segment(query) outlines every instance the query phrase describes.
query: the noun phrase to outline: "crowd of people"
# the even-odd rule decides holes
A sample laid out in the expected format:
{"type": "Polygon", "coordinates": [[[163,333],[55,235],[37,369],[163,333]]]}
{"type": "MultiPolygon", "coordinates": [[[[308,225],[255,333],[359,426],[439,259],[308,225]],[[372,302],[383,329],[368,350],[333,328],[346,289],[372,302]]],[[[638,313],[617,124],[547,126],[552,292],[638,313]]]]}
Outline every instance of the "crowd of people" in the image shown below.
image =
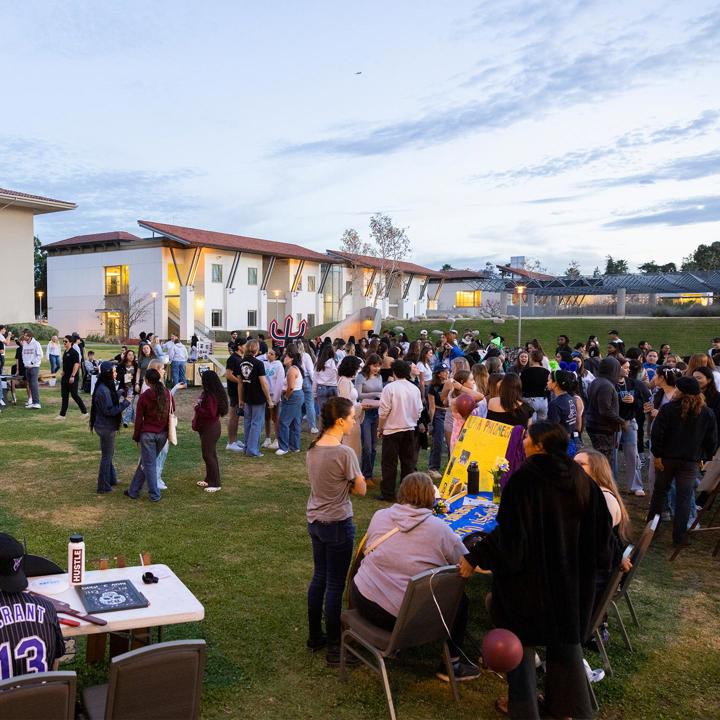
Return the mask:
{"type": "MultiPolygon", "coordinates": [[[[644,341],[628,347],[613,329],[604,348],[595,335],[573,345],[567,335],[560,335],[554,352],[547,353],[537,339],[513,349],[494,331],[482,342],[476,333],[447,330],[433,343],[424,329],[416,340],[392,331],[362,337],[301,339],[276,348],[262,337],[231,337],[224,376],[205,369],[191,427],[199,434],[206,476],[196,484],[210,494],[223,487],[216,447],[222,434],[221,419],[227,416],[227,450],[253,460],[269,450],[280,456],[300,452],[303,422],[312,439],[306,457],[311,491],[306,514],[315,570],[308,590],[308,649],[325,648],[328,665],[339,664],[340,613],[355,542],[351,495],[365,495],[368,487],[376,487],[376,499],[391,506],[377,511],[370,523],[362,562],[347,588],[353,605],[370,621],[388,630],[394,625],[408,580],[422,569],[456,562],[465,577],[477,566],[493,571],[493,586],[488,603],[493,621],[516,632],[526,650],[522,663],[508,675],[509,696],[498,705],[513,717],[536,717],[535,646],[547,648],[546,704],[558,714],[585,717],[589,704],[581,657],[595,602],[633,536],[621,490],[640,499],[650,493],[648,519],[657,514],[673,522],[673,544],[688,544],[687,528],[720,478],[718,424],[720,417],[720,337],[707,350],[681,358],[665,343],[657,351],[644,341]],[[519,440],[500,503],[497,529],[468,549],[433,512],[436,488],[468,415],[512,425],[519,440]],[[427,451],[427,473],[418,472],[420,451],[427,451]]],[[[113,359],[96,364],[76,333],[51,340],[46,350],[55,371],[62,371],[60,419],[65,417],[72,397],[100,441],[101,457],[96,492],[109,493],[118,482],[113,457],[117,431],[130,425],[141,456],[125,496],[136,501],[146,486],[150,501],[160,501],[164,461],[176,439],[175,394],[186,387],[186,363],[197,357],[174,335],[166,344],[143,332],[137,349],[126,347],[113,359]],[[89,412],[78,391],[88,375],[94,376],[89,412]]],[[[16,342],[14,374],[25,374],[29,409],[41,408],[38,378],[43,349],[28,330],[16,339],[0,325],[2,350],[16,342]]],[[[478,676],[462,647],[469,610],[465,599],[451,632],[454,675],[464,681],[478,676]]]]}

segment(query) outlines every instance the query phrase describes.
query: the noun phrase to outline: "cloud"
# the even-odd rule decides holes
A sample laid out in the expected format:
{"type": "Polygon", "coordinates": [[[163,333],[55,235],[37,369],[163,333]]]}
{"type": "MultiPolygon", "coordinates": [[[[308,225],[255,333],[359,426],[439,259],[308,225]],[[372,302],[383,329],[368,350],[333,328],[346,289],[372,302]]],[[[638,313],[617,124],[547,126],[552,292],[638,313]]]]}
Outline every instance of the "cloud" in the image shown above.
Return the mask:
{"type": "Polygon", "coordinates": [[[674,201],[669,202],[657,208],[607,223],[603,227],[610,229],[623,229],[632,227],[654,225],[682,226],[720,221],[720,196],[707,196],[674,201]]]}
{"type": "MultiPolygon", "coordinates": [[[[485,68],[469,82],[483,99],[470,102],[415,118],[370,128],[358,125],[353,133],[284,146],[277,155],[311,155],[370,156],[398,151],[408,147],[423,147],[446,142],[473,132],[501,128],[528,118],[536,119],[544,113],[584,102],[595,102],[639,85],[660,73],[676,72],[700,60],[716,58],[717,42],[720,37],[720,12],[699,18],[683,41],[650,49],[638,38],[633,45],[610,38],[592,50],[569,56],[570,51],[557,42],[544,40],[524,45],[516,58],[506,58],[503,63],[485,68]],[[508,75],[503,82],[498,82],[498,75],[508,75]]],[[[545,24],[553,20],[542,14],[540,3],[530,3],[533,12],[540,13],[545,24]]]]}

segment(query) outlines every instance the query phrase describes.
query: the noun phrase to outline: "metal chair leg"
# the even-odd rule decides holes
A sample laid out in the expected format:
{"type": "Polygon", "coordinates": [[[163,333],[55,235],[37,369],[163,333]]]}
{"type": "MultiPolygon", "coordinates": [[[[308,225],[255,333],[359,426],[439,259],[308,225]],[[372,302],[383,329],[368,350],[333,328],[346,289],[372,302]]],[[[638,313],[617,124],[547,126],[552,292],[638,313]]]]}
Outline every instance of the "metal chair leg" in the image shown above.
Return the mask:
{"type": "Polygon", "coordinates": [[[640,624],[633,604],[628,590],[623,593],[624,596],[633,621],[636,627],[640,628],[640,624]]]}
{"type": "Polygon", "coordinates": [[[340,651],[340,662],[339,671],[340,679],[343,683],[347,681],[346,662],[346,655],[347,651],[346,644],[346,634],[344,631],[341,636],[340,651]]]}
{"type": "Polygon", "coordinates": [[[590,679],[586,674],[587,683],[591,701],[591,705],[594,712],[599,712],[599,705],[590,679]]]}
{"type": "Polygon", "coordinates": [[[393,703],[392,694],[386,669],[385,663],[382,657],[378,657],[380,672],[387,700],[390,717],[391,720],[396,720],[395,708],[393,703]]]}
{"type": "Polygon", "coordinates": [[[604,669],[608,675],[612,677],[613,673],[609,658],[600,633],[600,629],[597,629],[594,634],[602,660],[604,669]]]}
{"type": "Polygon", "coordinates": [[[628,651],[633,652],[633,649],[628,635],[623,621],[619,612],[619,609],[614,601],[611,603],[620,626],[621,633],[626,647],[628,651]]]}
{"type": "Polygon", "coordinates": [[[445,663],[451,690],[455,701],[459,703],[460,697],[452,663],[449,648],[447,642],[443,642],[443,656],[445,663]]]}

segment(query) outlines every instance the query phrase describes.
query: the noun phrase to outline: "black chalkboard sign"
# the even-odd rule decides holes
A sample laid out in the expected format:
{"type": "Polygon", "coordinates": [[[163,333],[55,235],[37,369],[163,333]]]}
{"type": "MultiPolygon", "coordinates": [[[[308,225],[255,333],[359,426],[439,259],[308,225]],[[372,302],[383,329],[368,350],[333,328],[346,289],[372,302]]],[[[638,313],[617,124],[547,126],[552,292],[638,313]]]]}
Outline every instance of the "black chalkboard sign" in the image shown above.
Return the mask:
{"type": "Polygon", "coordinates": [[[130,580],[118,580],[120,581],[96,583],[78,586],[77,590],[87,613],[94,614],[147,607],[150,602],[135,587],[130,580]]]}

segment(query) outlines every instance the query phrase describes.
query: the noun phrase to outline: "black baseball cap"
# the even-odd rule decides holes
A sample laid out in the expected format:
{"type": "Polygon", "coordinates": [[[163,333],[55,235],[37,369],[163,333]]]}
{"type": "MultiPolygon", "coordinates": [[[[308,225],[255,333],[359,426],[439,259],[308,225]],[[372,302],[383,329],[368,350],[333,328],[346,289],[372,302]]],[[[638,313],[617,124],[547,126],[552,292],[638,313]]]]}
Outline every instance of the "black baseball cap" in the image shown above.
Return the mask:
{"type": "Polygon", "coordinates": [[[8,592],[20,592],[26,589],[28,584],[26,575],[23,568],[23,560],[25,553],[23,546],[13,537],[4,533],[0,533],[0,590],[8,592]]]}

